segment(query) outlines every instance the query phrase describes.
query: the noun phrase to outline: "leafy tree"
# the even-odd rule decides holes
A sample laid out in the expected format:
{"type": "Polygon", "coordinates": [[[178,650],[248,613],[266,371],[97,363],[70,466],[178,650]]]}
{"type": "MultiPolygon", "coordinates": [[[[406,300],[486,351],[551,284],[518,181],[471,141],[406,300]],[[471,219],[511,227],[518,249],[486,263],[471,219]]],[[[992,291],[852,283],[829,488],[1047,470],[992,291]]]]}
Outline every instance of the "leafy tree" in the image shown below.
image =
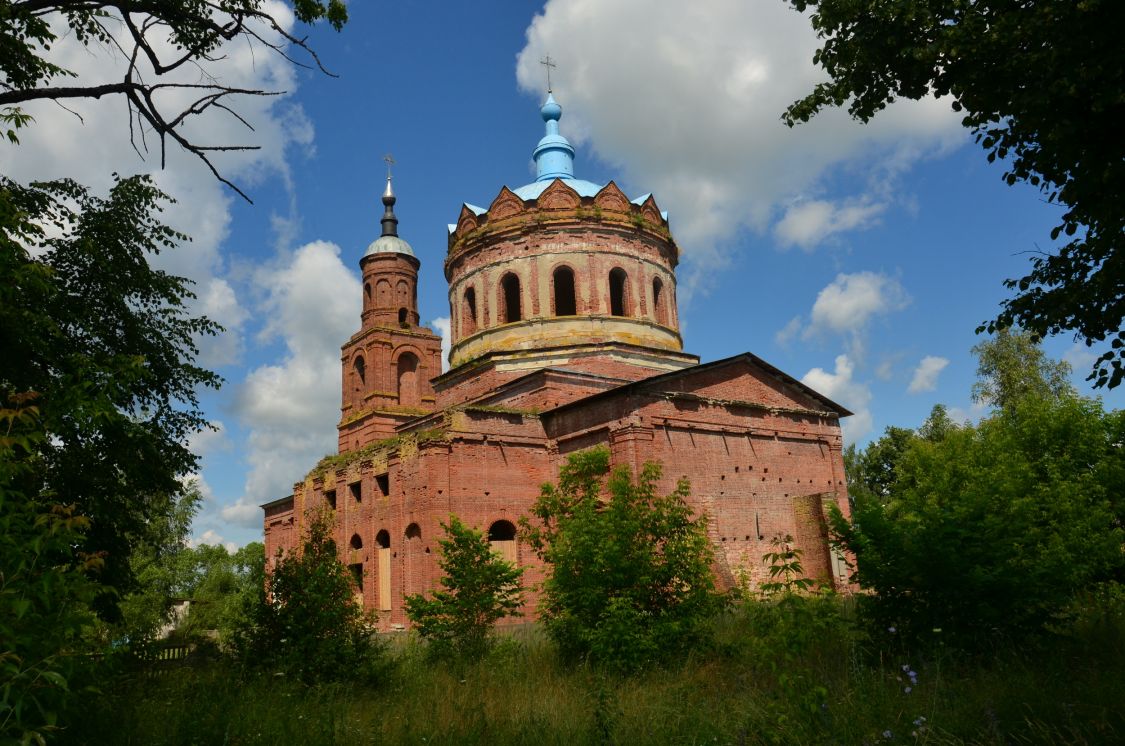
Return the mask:
{"type": "Polygon", "coordinates": [[[313,513],[298,551],[278,556],[266,576],[264,592],[252,615],[252,625],[240,643],[247,663],[273,668],[292,674],[309,683],[354,678],[370,674],[378,661],[379,648],[372,634],[370,621],[355,599],[356,585],[351,573],[340,561],[332,534],[332,517],[325,513],[313,513]]]}
{"type": "MultiPolygon", "coordinates": [[[[257,146],[203,143],[193,139],[187,128],[195,118],[213,112],[224,112],[253,128],[232,109],[232,97],[273,95],[269,90],[234,88],[209,75],[198,75],[200,65],[222,59],[225,44],[236,42],[295,61],[291,54],[294,48],[324,72],[318,56],[305,39],[286,30],[282,11],[262,0],[170,0],[142,3],[125,0],[8,0],[0,5],[0,120],[11,126],[6,136],[16,142],[15,130],[29,122],[20,106],[34,100],[98,99],[119,94],[128,102],[130,135],[137,151],[147,150],[146,133],[151,132],[159,139],[162,163],[167,138],[202,160],[218,179],[246,198],[246,194],[222,177],[209,158],[218,151],[251,150],[257,146]],[[79,74],[52,61],[50,51],[62,33],[68,33],[87,47],[93,45],[120,61],[122,68],[119,80],[63,85],[59,82],[79,79],[79,74]]],[[[344,0],[293,0],[293,10],[298,21],[309,24],[323,19],[339,31],[348,18],[344,0]]]]}
{"type": "Polygon", "coordinates": [[[218,386],[219,377],[193,364],[197,338],[220,330],[211,320],[189,316],[184,303],[193,296],[186,280],[150,268],[146,257],[185,238],[156,219],[166,198],[146,176],[118,179],[106,198],[96,196],[66,180],[24,187],[0,178],[0,350],[0,402],[34,392],[39,426],[45,434],[25,450],[5,456],[20,463],[12,489],[32,500],[39,496],[74,507],[75,515],[89,521],[77,551],[103,559],[98,580],[106,590],[97,597],[97,610],[108,619],[118,620],[117,597],[133,588],[132,546],[168,520],[184,487],[181,477],[195,470],[198,461],[186,446],[187,437],[208,425],[197,400],[200,389],[218,386]]]}
{"type": "Polygon", "coordinates": [[[264,545],[259,542],[251,542],[232,554],[223,546],[202,545],[189,551],[188,558],[191,564],[188,579],[180,594],[190,601],[188,615],[178,631],[188,638],[197,638],[212,631],[216,632],[219,645],[226,647],[234,643],[243,627],[250,623],[250,613],[259,599],[264,580],[264,545]]]}
{"type": "Polygon", "coordinates": [[[974,400],[1003,410],[1010,409],[1030,397],[1057,399],[1076,394],[1069,381],[1071,370],[1069,363],[1048,358],[1041,348],[1028,333],[1017,330],[1002,330],[993,338],[976,345],[972,350],[978,359],[978,379],[972,390],[974,400]]]}
{"type": "Polygon", "coordinates": [[[857,556],[857,582],[874,593],[859,599],[878,630],[892,627],[911,639],[930,639],[940,629],[940,639],[965,648],[983,645],[998,635],[1019,636],[1042,629],[1081,591],[1122,572],[1121,492],[1125,489],[1125,455],[1121,449],[1122,413],[1105,413],[1099,401],[1078,397],[1070,388],[1052,391],[1048,378],[1025,386],[1037,371],[1049,374],[1058,368],[1038,356],[1006,356],[1013,340],[1001,338],[977,347],[986,389],[1005,393],[991,400],[1005,403],[978,425],[953,426],[941,409],[905,445],[894,463],[894,476],[885,495],[859,494],[850,524],[836,511],[832,526],[844,545],[857,556]],[[986,361],[1004,360],[998,370],[986,361]],[[1009,389],[1002,384],[1011,380],[1020,384],[1009,389]]]}
{"type": "Polygon", "coordinates": [[[444,574],[440,581],[444,590],[434,591],[430,599],[421,594],[408,596],[405,600],[406,613],[419,633],[439,653],[475,658],[487,651],[491,641],[490,636],[496,622],[505,617],[518,614],[522,601],[520,581],[523,571],[494,552],[484,534],[465,525],[454,515],[448,524],[442,524],[447,538],[439,540],[441,551],[440,566],[444,574]]]}
{"type": "Polygon", "coordinates": [[[797,11],[811,11],[811,24],[824,43],[813,58],[831,77],[789,108],[783,118],[789,124],[807,120],[825,107],[846,105],[854,118],[867,122],[894,99],[948,95],[989,158],[1007,161],[1006,183],[1028,182],[1062,209],[1061,221],[1051,234],[1052,242],[1065,235],[1065,243],[1052,253],[1038,253],[1025,277],[1004,282],[1016,295],[1005,302],[998,317],[977,329],[991,332],[1017,325],[1040,337],[1071,330],[1089,346],[1110,339],[1111,346],[1097,361],[1089,378],[1098,386],[1116,387],[1125,376],[1125,294],[1121,293],[1125,262],[1122,250],[1125,222],[1125,143],[1118,133],[1125,114],[1125,55],[1121,55],[1118,30],[1125,21],[1125,5],[1115,0],[890,0],[787,0],[797,11]]]}
{"type": "Polygon", "coordinates": [[[91,579],[103,563],[100,556],[70,551],[73,546],[81,544],[90,521],[48,495],[28,494],[21,489],[34,469],[31,459],[46,436],[32,395],[26,395],[0,408],[0,742],[39,743],[62,726],[64,713],[75,704],[89,675],[83,646],[82,629],[92,621],[88,606],[96,591],[91,579]]]}
{"type": "Polygon", "coordinates": [[[660,498],[654,488],[661,475],[659,465],[646,463],[636,481],[624,465],[609,473],[609,451],[603,447],[572,455],[560,472],[559,485],[545,485],[531,512],[534,518],[521,521],[529,543],[548,565],[540,611],[547,631],[566,656],[585,658],[617,669],[633,669],[669,658],[706,638],[709,621],[721,605],[711,577],[712,550],[704,518],[694,518],[685,501],[690,487],[682,480],[671,494],[660,498]],[[601,498],[603,487],[609,492],[606,500],[601,498]]]}

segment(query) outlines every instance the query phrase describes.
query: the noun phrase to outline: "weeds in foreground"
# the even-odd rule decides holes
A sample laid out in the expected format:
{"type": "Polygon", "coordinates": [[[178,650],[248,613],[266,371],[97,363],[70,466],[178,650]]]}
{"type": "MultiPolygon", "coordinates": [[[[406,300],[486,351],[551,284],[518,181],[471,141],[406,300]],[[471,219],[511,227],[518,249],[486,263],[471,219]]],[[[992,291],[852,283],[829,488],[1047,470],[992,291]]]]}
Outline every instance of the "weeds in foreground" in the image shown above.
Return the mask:
{"type": "Polygon", "coordinates": [[[437,666],[416,640],[391,646],[393,665],[373,683],[305,685],[289,677],[242,672],[223,662],[123,677],[90,706],[86,719],[63,735],[63,742],[78,744],[301,744],[367,743],[534,744],[730,743],[734,744],[1041,743],[1096,744],[1125,739],[1125,712],[1118,693],[1125,690],[1125,625],[1120,614],[1092,614],[1040,648],[1003,649],[986,660],[933,651],[924,654],[888,648],[876,650],[851,622],[851,607],[835,597],[789,597],[788,601],[747,603],[717,620],[713,648],[687,655],[670,666],[621,677],[590,666],[564,664],[537,626],[508,632],[481,661],[437,666]]]}

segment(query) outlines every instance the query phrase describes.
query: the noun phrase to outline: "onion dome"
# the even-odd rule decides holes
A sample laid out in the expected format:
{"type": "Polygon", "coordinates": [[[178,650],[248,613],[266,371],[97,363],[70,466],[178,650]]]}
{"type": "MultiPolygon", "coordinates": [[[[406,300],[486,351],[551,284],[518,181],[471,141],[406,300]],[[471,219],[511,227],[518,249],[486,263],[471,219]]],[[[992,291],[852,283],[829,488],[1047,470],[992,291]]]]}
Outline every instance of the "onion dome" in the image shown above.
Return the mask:
{"type": "Polygon", "coordinates": [[[385,209],[384,214],[381,220],[382,228],[382,235],[369,245],[364,255],[368,256],[381,253],[398,253],[413,257],[415,255],[409,243],[399,237],[397,231],[398,220],[394,213],[393,208],[396,201],[391,182],[391,177],[388,173],[386,186],[382,199],[385,209]]]}

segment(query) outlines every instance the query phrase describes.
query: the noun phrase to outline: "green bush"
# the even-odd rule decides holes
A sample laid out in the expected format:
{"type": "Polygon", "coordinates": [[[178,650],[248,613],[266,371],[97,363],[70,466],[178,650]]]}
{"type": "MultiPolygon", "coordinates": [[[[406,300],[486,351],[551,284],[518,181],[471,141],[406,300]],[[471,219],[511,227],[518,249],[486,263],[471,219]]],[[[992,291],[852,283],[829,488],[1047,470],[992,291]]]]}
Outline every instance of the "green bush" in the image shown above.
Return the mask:
{"type": "Polygon", "coordinates": [[[712,549],[703,518],[694,518],[685,501],[690,486],[682,480],[671,494],[660,498],[654,490],[661,473],[658,465],[648,462],[635,482],[627,467],[617,467],[604,484],[609,496],[602,500],[603,477],[609,470],[609,450],[601,447],[571,456],[562,469],[558,486],[546,485],[531,512],[535,519],[522,521],[527,539],[548,566],[540,609],[544,626],[564,655],[627,670],[663,661],[687,650],[707,637],[710,621],[721,605],[711,576],[712,549]]]}
{"type": "Polygon", "coordinates": [[[267,576],[263,595],[251,614],[252,624],[240,642],[241,654],[248,664],[272,669],[295,676],[308,683],[374,677],[380,673],[383,649],[372,634],[373,625],[356,600],[356,586],[352,575],[338,559],[337,548],[331,537],[332,528],[331,517],[323,513],[312,514],[299,551],[279,555],[267,576]]]}
{"type": "Polygon", "coordinates": [[[408,596],[405,600],[406,612],[418,632],[431,646],[432,652],[475,659],[487,652],[491,643],[491,633],[497,620],[517,614],[522,603],[520,580],[523,571],[495,554],[483,533],[466,526],[454,515],[448,525],[442,524],[447,537],[438,541],[442,552],[438,563],[445,575],[440,580],[443,590],[435,591],[429,600],[421,594],[408,596]]]}
{"type": "Polygon", "coordinates": [[[883,493],[857,488],[851,522],[835,514],[834,528],[844,545],[857,556],[857,582],[874,593],[862,597],[864,611],[877,629],[890,630],[910,640],[935,639],[966,649],[991,644],[997,636],[1021,637],[1048,627],[1082,590],[1120,575],[1122,564],[1122,535],[1119,502],[1125,483],[1125,454],[1121,445],[1122,413],[1104,413],[1100,401],[1083,398],[1039,371],[1057,371],[1026,338],[1015,336],[995,341],[1003,350],[980,349],[986,379],[977,389],[1001,407],[977,425],[954,425],[939,407],[920,432],[905,439],[894,433],[899,445],[883,493]],[[1021,372],[1006,369],[1021,364],[1021,372]]]}

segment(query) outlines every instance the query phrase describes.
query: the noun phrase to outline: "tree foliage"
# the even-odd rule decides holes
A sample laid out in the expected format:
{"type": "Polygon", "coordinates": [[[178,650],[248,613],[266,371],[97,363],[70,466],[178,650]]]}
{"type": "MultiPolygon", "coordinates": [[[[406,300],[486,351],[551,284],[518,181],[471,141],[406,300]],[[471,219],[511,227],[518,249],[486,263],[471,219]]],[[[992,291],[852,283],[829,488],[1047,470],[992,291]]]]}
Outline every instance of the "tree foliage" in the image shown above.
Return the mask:
{"type": "Polygon", "coordinates": [[[441,554],[438,563],[444,574],[440,581],[443,590],[434,591],[428,600],[423,594],[409,595],[405,600],[406,612],[419,634],[433,646],[435,652],[469,658],[478,657],[488,650],[492,631],[496,622],[505,617],[516,615],[522,604],[520,581],[523,571],[494,552],[484,534],[465,525],[455,516],[451,516],[449,524],[442,524],[447,538],[439,540],[441,554]]]}
{"type": "Polygon", "coordinates": [[[1006,183],[1028,182],[1061,208],[1061,219],[1050,238],[1066,241],[1053,253],[1037,253],[1026,276],[1004,282],[1016,294],[1005,302],[998,317],[977,329],[991,332],[1017,325],[1041,337],[1071,330],[1088,345],[1111,341],[1089,376],[1097,385],[1117,386],[1125,376],[1125,295],[1121,286],[1125,275],[1125,141],[1118,133],[1125,118],[1125,60],[1117,31],[1125,22],[1125,6],[1117,0],[803,0],[787,0],[797,11],[811,11],[811,24],[824,43],[813,58],[831,77],[789,108],[783,117],[788,124],[807,120],[825,107],[846,105],[851,115],[865,123],[895,99],[948,95],[990,160],[1006,161],[1006,183]]]}
{"type": "Polygon", "coordinates": [[[47,437],[31,394],[0,408],[0,742],[42,743],[46,737],[60,728],[63,714],[73,706],[87,674],[81,630],[92,621],[88,604],[94,599],[96,587],[91,579],[104,562],[99,555],[71,551],[73,546],[81,544],[90,522],[71,507],[41,495],[24,492],[38,446],[47,437]]]}
{"type": "Polygon", "coordinates": [[[291,674],[309,683],[357,678],[369,673],[378,659],[379,648],[371,631],[373,626],[356,599],[357,588],[353,576],[339,560],[337,547],[332,537],[333,518],[328,513],[312,513],[298,551],[279,555],[268,570],[263,595],[252,613],[253,622],[241,644],[246,663],[263,666],[291,674]]]}
{"type": "Polygon", "coordinates": [[[104,560],[97,580],[107,589],[97,599],[100,613],[115,618],[117,594],[130,590],[134,579],[130,562],[132,544],[166,519],[184,486],[181,477],[195,470],[198,461],[185,444],[188,436],[208,426],[198,403],[198,391],[219,385],[219,377],[193,364],[197,338],[220,330],[211,320],[190,316],[185,304],[193,296],[186,280],[149,267],[147,257],[185,238],[159,222],[157,217],[166,198],[146,176],[118,179],[106,198],[95,196],[70,180],[25,187],[0,179],[0,357],[0,402],[34,393],[39,426],[45,436],[9,458],[22,462],[13,488],[25,495],[72,506],[88,523],[77,549],[104,560]]]}
{"type": "MultiPolygon", "coordinates": [[[[12,141],[24,115],[19,106],[35,100],[98,99],[119,94],[128,101],[130,135],[137,151],[147,150],[146,135],[150,132],[159,140],[162,164],[168,139],[202,160],[218,179],[246,198],[245,194],[222,176],[209,158],[217,151],[252,150],[257,146],[197,142],[188,132],[191,122],[209,113],[224,113],[253,128],[234,111],[232,97],[274,95],[267,90],[234,88],[207,74],[200,75],[201,65],[223,58],[225,45],[235,42],[294,61],[292,49],[304,54],[309,63],[324,70],[314,50],[300,37],[287,30],[283,12],[264,0],[166,0],[162,2],[137,2],[133,0],[7,0],[0,4],[0,118],[14,125],[7,135],[12,141]],[[100,47],[122,63],[121,79],[83,84],[78,73],[52,61],[51,50],[62,34],[70,34],[83,45],[100,47]],[[59,84],[76,79],[76,85],[59,84]]],[[[293,11],[297,20],[307,25],[323,19],[338,31],[348,19],[344,0],[293,0],[293,11]]]]}
{"type": "Polygon", "coordinates": [[[856,555],[858,583],[874,593],[860,598],[877,629],[892,628],[912,639],[940,639],[959,646],[981,646],[998,636],[1019,636],[1042,629],[1080,592],[1099,582],[1119,577],[1122,569],[1122,493],[1125,488],[1125,453],[1122,448],[1123,413],[1104,411],[1099,401],[1080,397],[1070,388],[1051,388],[1049,377],[1058,367],[1038,354],[1026,356],[1007,355],[1012,348],[1030,344],[1028,336],[999,338],[977,347],[983,377],[979,387],[999,394],[988,400],[1002,405],[977,425],[954,425],[940,407],[917,433],[893,432],[865,450],[873,454],[891,453],[887,441],[894,439],[890,476],[854,493],[856,503],[850,524],[837,512],[832,523],[843,544],[856,555]]]}
{"type": "Polygon", "coordinates": [[[703,640],[707,634],[707,626],[720,605],[711,574],[712,550],[704,518],[694,518],[686,502],[690,486],[682,479],[670,495],[659,497],[654,488],[660,477],[659,465],[647,463],[635,482],[627,467],[621,466],[609,473],[609,451],[601,447],[572,455],[560,472],[559,485],[545,484],[529,518],[521,521],[528,541],[547,565],[540,612],[547,631],[567,657],[583,658],[615,668],[632,669],[664,661],[703,640]],[[609,493],[603,501],[603,488],[609,493]]]}

